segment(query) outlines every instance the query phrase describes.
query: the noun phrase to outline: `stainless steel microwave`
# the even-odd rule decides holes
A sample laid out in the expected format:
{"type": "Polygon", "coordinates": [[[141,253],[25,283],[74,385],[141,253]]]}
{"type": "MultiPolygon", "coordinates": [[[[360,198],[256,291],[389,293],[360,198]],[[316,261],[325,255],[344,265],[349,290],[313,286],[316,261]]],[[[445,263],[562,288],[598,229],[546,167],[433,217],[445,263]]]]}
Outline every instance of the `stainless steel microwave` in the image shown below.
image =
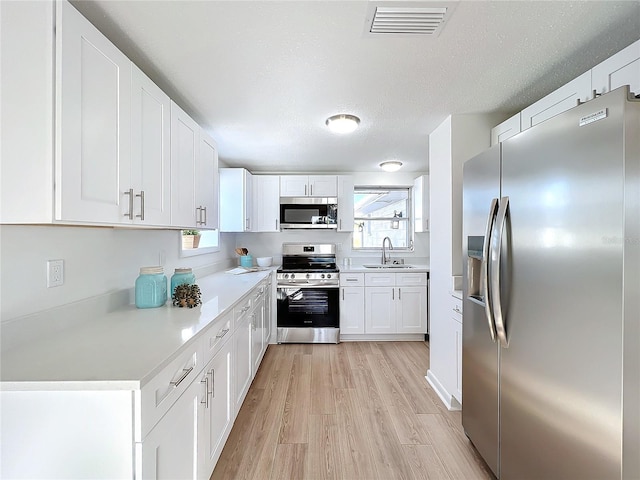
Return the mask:
{"type": "Polygon", "coordinates": [[[337,229],[337,198],[333,197],[280,197],[280,225],[281,229],[337,229]]]}

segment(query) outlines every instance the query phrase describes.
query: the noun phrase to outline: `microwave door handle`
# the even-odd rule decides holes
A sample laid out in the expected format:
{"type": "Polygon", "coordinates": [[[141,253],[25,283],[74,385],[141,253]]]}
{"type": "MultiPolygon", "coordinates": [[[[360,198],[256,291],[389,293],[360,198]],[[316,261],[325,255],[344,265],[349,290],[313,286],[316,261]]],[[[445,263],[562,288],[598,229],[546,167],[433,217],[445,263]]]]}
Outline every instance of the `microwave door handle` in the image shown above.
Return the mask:
{"type": "Polygon", "coordinates": [[[498,205],[498,198],[492,199],[486,224],[481,265],[480,286],[480,295],[484,300],[485,314],[488,324],[490,334],[493,342],[496,342],[496,334],[494,322],[493,311],[491,304],[489,276],[489,258],[491,247],[491,238],[498,205]]]}

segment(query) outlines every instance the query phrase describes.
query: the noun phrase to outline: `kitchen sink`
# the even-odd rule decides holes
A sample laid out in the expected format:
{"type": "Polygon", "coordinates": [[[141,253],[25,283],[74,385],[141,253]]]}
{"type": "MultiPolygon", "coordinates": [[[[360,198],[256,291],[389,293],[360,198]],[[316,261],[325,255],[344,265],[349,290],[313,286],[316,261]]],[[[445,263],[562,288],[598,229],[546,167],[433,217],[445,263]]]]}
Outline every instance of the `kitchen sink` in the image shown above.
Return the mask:
{"type": "Polygon", "coordinates": [[[393,269],[414,268],[414,266],[413,265],[403,264],[365,264],[362,266],[366,268],[377,269],[393,269]]]}

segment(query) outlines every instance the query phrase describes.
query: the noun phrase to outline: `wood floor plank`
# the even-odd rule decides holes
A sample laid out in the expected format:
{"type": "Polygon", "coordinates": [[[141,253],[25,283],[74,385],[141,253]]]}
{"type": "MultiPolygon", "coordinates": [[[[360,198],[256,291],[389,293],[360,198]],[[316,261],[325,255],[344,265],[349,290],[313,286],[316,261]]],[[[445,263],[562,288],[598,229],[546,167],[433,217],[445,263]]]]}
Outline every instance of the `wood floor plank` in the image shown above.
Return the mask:
{"type": "Polygon", "coordinates": [[[295,353],[289,377],[289,384],[285,400],[281,425],[279,434],[278,443],[308,443],[308,426],[309,414],[311,406],[311,355],[295,353]]]}
{"type": "Polygon", "coordinates": [[[435,451],[433,446],[429,445],[402,445],[411,467],[415,480],[450,480],[451,478],[445,469],[435,451]]]}
{"type": "Polygon", "coordinates": [[[339,451],[344,479],[378,479],[372,448],[370,444],[371,440],[368,434],[361,412],[361,408],[355,389],[336,389],[336,400],[337,420],[339,435],[339,451]]]}
{"type": "Polygon", "coordinates": [[[370,439],[378,477],[382,479],[409,479],[413,477],[410,465],[404,455],[390,415],[375,384],[370,371],[356,371],[354,377],[356,382],[359,404],[361,405],[363,421],[370,439]]]}
{"type": "Polygon", "coordinates": [[[455,480],[491,480],[492,477],[483,461],[479,458],[468,440],[466,443],[457,432],[452,431],[447,421],[440,414],[427,414],[418,416],[424,424],[433,440],[433,447],[438,457],[441,461],[448,475],[455,480]]]}
{"type": "Polygon", "coordinates": [[[340,445],[338,439],[339,433],[336,419],[336,415],[315,415],[311,414],[309,418],[309,434],[308,453],[306,459],[306,465],[304,477],[305,480],[339,480],[343,478],[342,473],[341,458],[339,450],[340,445]]]}
{"type": "Polygon", "coordinates": [[[330,351],[334,345],[328,345],[320,344],[313,346],[311,361],[311,384],[313,387],[313,394],[311,394],[311,415],[328,414],[335,414],[334,386],[330,360],[330,351]]]}
{"type": "Polygon", "coordinates": [[[351,367],[346,348],[330,348],[330,363],[333,383],[335,388],[354,388],[354,383],[351,372],[351,367]]]}
{"type": "Polygon", "coordinates": [[[283,480],[304,479],[304,474],[308,444],[277,444],[273,467],[270,477],[265,476],[261,478],[269,478],[272,480],[283,480]]]}

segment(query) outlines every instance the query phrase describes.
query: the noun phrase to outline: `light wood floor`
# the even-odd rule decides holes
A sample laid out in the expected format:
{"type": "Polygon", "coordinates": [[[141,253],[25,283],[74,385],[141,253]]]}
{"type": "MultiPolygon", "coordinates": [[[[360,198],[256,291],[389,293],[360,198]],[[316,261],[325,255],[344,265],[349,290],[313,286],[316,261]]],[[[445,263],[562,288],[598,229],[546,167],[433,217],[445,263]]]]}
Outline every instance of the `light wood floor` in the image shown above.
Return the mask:
{"type": "Polygon", "coordinates": [[[272,479],[300,480],[315,479],[372,480],[409,479],[492,479],[491,474],[462,431],[460,412],[448,412],[424,378],[428,367],[428,345],[424,342],[364,342],[333,345],[270,345],[211,478],[216,480],[251,479],[263,480],[272,479]]]}

